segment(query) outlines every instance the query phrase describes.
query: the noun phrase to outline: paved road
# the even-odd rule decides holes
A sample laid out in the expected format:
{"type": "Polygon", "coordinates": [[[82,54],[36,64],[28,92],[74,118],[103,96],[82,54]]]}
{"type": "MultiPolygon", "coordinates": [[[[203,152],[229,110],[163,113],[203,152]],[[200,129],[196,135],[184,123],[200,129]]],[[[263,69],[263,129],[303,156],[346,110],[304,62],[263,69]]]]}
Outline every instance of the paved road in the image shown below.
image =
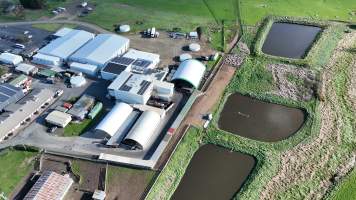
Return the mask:
{"type": "Polygon", "coordinates": [[[106,30],[96,25],[80,21],[66,20],[39,20],[35,21],[26,21],[12,22],[0,23],[0,26],[10,26],[23,25],[42,24],[49,24],[47,23],[56,24],[60,23],[65,24],[74,24],[79,26],[83,26],[91,29],[99,33],[113,33],[111,32],[106,30]]]}

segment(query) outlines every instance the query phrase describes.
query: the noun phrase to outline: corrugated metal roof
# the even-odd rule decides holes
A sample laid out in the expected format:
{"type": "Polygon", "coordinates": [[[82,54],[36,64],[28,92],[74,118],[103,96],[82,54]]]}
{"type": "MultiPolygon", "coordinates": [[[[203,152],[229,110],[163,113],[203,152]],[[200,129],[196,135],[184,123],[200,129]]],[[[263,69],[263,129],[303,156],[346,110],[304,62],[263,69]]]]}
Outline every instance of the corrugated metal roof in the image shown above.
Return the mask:
{"type": "Polygon", "coordinates": [[[91,64],[95,64],[101,66],[102,66],[108,61],[114,57],[118,56],[123,50],[127,48],[129,43],[129,39],[118,35],[110,34],[99,34],[91,41],[85,45],[70,57],[71,60],[79,62],[83,62],[91,64]]]}
{"type": "Polygon", "coordinates": [[[81,30],[74,30],[61,37],[57,39],[56,39],[43,48],[38,51],[43,54],[44,54],[58,57],[64,60],[65,60],[72,54],[82,46],[89,41],[94,38],[94,34],[81,30]]]}

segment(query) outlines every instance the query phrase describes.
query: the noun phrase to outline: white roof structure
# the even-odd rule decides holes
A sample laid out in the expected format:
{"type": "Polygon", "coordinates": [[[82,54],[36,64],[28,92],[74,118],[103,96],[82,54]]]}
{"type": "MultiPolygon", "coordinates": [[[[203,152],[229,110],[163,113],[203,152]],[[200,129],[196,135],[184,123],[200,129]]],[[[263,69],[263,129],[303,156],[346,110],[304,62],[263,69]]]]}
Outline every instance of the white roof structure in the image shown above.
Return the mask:
{"type": "Polygon", "coordinates": [[[136,60],[139,59],[149,61],[156,65],[159,63],[160,59],[160,55],[158,54],[157,54],[146,52],[141,51],[133,49],[131,49],[122,57],[129,58],[136,60]]]}
{"type": "Polygon", "coordinates": [[[199,51],[201,48],[199,44],[197,43],[191,43],[189,46],[189,50],[195,52],[199,51]]]}
{"type": "Polygon", "coordinates": [[[182,62],[189,59],[192,59],[192,56],[191,55],[187,53],[184,53],[179,56],[179,61],[182,62]]]}
{"type": "Polygon", "coordinates": [[[70,68],[73,70],[85,73],[86,74],[93,76],[95,76],[99,68],[96,65],[86,64],[75,62],[73,62],[69,64],[70,68]]]}
{"type": "Polygon", "coordinates": [[[157,138],[159,134],[159,132],[155,130],[158,128],[161,119],[159,114],[158,113],[153,111],[148,110],[144,112],[143,112],[128,134],[125,138],[123,142],[124,144],[132,146],[136,146],[139,149],[143,150],[147,150],[157,138]]]}
{"type": "Polygon", "coordinates": [[[15,69],[17,71],[18,71],[28,74],[35,70],[36,68],[36,66],[24,63],[20,63],[15,69]]]}
{"type": "Polygon", "coordinates": [[[133,110],[133,108],[129,105],[125,103],[119,102],[121,103],[117,103],[105,117],[99,124],[95,129],[96,130],[100,130],[104,132],[110,136],[111,138],[116,133],[125,121],[129,116],[133,110]]]}
{"type": "Polygon", "coordinates": [[[130,26],[128,25],[122,25],[119,27],[119,31],[125,33],[130,31],[130,26]]]}
{"type": "Polygon", "coordinates": [[[47,55],[39,53],[38,53],[32,57],[32,62],[38,64],[42,65],[57,66],[61,63],[61,59],[58,57],[47,55]]]}
{"type": "Polygon", "coordinates": [[[74,30],[61,37],[60,37],[56,39],[51,42],[46,46],[39,50],[39,53],[52,56],[58,57],[63,60],[67,60],[67,58],[85,44],[94,38],[94,34],[81,30],[74,30]]]}
{"type": "Polygon", "coordinates": [[[29,191],[24,198],[24,200],[45,200],[49,199],[54,200],[62,200],[67,192],[71,186],[73,182],[73,180],[67,175],[61,175],[54,172],[49,171],[45,171],[36,182],[29,191]]]}
{"type": "Polygon", "coordinates": [[[23,58],[21,56],[9,53],[1,53],[0,56],[0,62],[2,62],[6,64],[16,65],[22,62],[23,60],[23,58]]]}
{"type": "Polygon", "coordinates": [[[128,49],[129,45],[129,39],[118,35],[110,34],[99,34],[91,41],[86,44],[70,57],[70,60],[75,62],[86,63],[103,67],[105,64],[107,62],[113,58],[118,56],[124,53],[128,49]]]}
{"type": "Polygon", "coordinates": [[[189,59],[182,62],[173,76],[172,81],[183,81],[187,83],[188,83],[195,88],[198,88],[202,78],[203,78],[206,67],[202,63],[198,61],[193,59],[189,59]]]}
{"type": "Polygon", "coordinates": [[[71,115],[63,112],[57,111],[59,110],[55,110],[51,112],[45,119],[48,123],[56,125],[62,127],[64,127],[72,120],[71,115]]]}
{"type": "Polygon", "coordinates": [[[86,83],[86,79],[82,76],[73,76],[72,78],[71,76],[70,82],[73,87],[80,87],[85,85],[86,83]]]}
{"type": "Polygon", "coordinates": [[[60,29],[53,34],[54,36],[61,37],[65,36],[65,35],[74,30],[74,29],[69,28],[65,27],[64,27],[60,29]]]}

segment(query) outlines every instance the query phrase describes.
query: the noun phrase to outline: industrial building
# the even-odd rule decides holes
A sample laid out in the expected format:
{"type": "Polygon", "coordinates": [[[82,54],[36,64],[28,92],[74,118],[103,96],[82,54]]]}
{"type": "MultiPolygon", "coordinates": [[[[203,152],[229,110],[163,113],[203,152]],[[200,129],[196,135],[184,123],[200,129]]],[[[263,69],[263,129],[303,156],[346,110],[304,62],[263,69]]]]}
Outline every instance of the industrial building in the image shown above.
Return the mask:
{"type": "Polygon", "coordinates": [[[60,200],[64,199],[64,197],[73,183],[73,180],[68,176],[70,175],[61,175],[51,171],[45,171],[36,182],[29,191],[24,198],[24,200],[60,200]]]}
{"type": "Polygon", "coordinates": [[[94,34],[81,30],[73,30],[61,37],[57,38],[41,49],[38,52],[33,58],[33,62],[38,63],[36,64],[55,66],[59,66],[68,59],[70,55],[71,55],[81,47],[88,42],[94,38],[94,34]]]}
{"type": "Polygon", "coordinates": [[[129,72],[131,71],[131,67],[129,66],[124,65],[114,62],[109,62],[103,69],[102,67],[101,74],[101,78],[107,80],[113,80],[124,71],[129,72]]]}
{"type": "Polygon", "coordinates": [[[188,60],[183,61],[179,66],[177,70],[174,74],[172,80],[174,82],[178,85],[191,87],[198,88],[203,77],[205,72],[206,68],[204,64],[196,60],[192,59],[188,59],[188,60]]]}
{"type": "Polygon", "coordinates": [[[63,128],[69,124],[72,119],[70,114],[68,114],[63,112],[57,111],[59,110],[54,110],[50,114],[49,113],[45,119],[47,123],[55,125],[63,128]]]}
{"type": "Polygon", "coordinates": [[[20,63],[20,65],[19,63],[15,69],[17,71],[23,73],[27,75],[33,75],[37,73],[38,72],[38,68],[36,66],[24,63],[20,63]]]}
{"type": "Polygon", "coordinates": [[[23,88],[23,86],[27,87],[28,86],[31,84],[32,80],[27,76],[23,74],[22,74],[18,76],[14,79],[9,82],[9,84],[15,87],[22,88],[23,88]]]}
{"type": "Polygon", "coordinates": [[[76,103],[74,103],[72,108],[68,111],[68,114],[72,115],[73,118],[78,120],[82,120],[84,119],[86,115],[94,104],[95,102],[95,98],[91,96],[83,94],[79,99],[78,99],[76,103]]]}
{"type": "Polygon", "coordinates": [[[132,59],[131,67],[133,72],[143,73],[150,69],[153,69],[157,66],[160,61],[160,55],[158,54],[151,53],[140,51],[134,49],[130,49],[127,53],[122,56],[125,58],[132,59]]]}
{"type": "Polygon", "coordinates": [[[98,125],[95,129],[98,132],[104,133],[106,135],[110,137],[112,137],[117,133],[120,128],[125,122],[133,111],[133,108],[129,105],[125,103],[121,102],[120,102],[118,103],[117,103],[98,125]]]}
{"type": "Polygon", "coordinates": [[[160,115],[156,112],[148,110],[143,112],[134,125],[123,141],[122,143],[129,146],[142,150],[148,150],[149,148],[152,144],[157,138],[159,134],[159,132],[155,129],[157,129],[159,125],[161,120],[160,115]]]}
{"type": "Polygon", "coordinates": [[[5,139],[9,135],[13,134],[14,131],[20,127],[21,123],[25,122],[27,119],[32,117],[36,111],[39,111],[45,104],[53,99],[54,93],[52,90],[46,89],[40,90],[34,90],[17,104],[17,108],[14,112],[2,113],[0,117],[1,118],[0,125],[0,141],[5,139]]]}
{"type": "Polygon", "coordinates": [[[97,73],[99,68],[96,65],[86,64],[75,62],[73,62],[69,64],[70,69],[76,71],[81,72],[88,75],[92,76],[96,76],[97,73]]]}
{"type": "Polygon", "coordinates": [[[7,64],[16,66],[17,65],[23,61],[23,58],[21,56],[9,53],[1,53],[0,56],[0,62],[7,64]]]}
{"type": "Polygon", "coordinates": [[[74,29],[69,28],[65,27],[62,28],[58,30],[53,34],[52,35],[56,37],[62,37],[74,30],[74,29]]]}
{"type": "Polygon", "coordinates": [[[150,77],[138,74],[135,74],[126,72],[122,72],[109,86],[108,89],[109,95],[117,99],[130,104],[146,104],[146,103],[151,96],[153,89],[153,85],[151,80],[150,77]]]}
{"type": "Polygon", "coordinates": [[[2,110],[8,105],[16,102],[20,99],[24,97],[24,94],[21,88],[15,87],[7,83],[2,83],[4,84],[0,84],[0,111],[2,110]]]}
{"type": "Polygon", "coordinates": [[[70,57],[70,61],[75,62],[93,65],[102,68],[109,60],[122,54],[128,50],[129,46],[129,39],[118,35],[110,34],[99,34],[92,40],[86,44],[77,51],[70,57]]]}

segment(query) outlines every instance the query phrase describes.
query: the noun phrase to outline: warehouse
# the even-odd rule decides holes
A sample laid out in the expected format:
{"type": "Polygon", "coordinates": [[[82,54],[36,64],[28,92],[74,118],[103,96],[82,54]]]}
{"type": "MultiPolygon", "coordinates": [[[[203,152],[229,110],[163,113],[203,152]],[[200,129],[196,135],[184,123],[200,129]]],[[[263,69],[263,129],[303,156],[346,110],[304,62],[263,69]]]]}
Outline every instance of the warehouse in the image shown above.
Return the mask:
{"type": "Polygon", "coordinates": [[[161,119],[159,114],[153,111],[148,110],[144,112],[143,112],[141,116],[138,119],[128,134],[125,138],[122,143],[129,146],[142,150],[148,150],[153,143],[157,138],[159,134],[159,131],[155,130],[158,128],[161,119]]]}
{"type": "Polygon", "coordinates": [[[70,69],[74,70],[75,71],[81,72],[88,75],[92,76],[96,76],[97,72],[99,68],[96,65],[86,64],[75,62],[73,62],[69,64],[70,69]]]}
{"type": "Polygon", "coordinates": [[[110,34],[99,34],[92,40],[82,47],[70,57],[70,61],[88,64],[97,66],[101,68],[111,59],[120,55],[127,51],[129,47],[129,39],[118,35],[110,34]]]}
{"type": "Polygon", "coordinates": [[[61,64],[61,59],[58,57],[46,55],[39,53],[38,53],[32,57],[32,62],[38,64],[48,66],[60,66],[61,64]]]}
{"type": "Polygon", "coordinates": [[[47,199],[56,200],[60,200],[64,199],[64,197],[73,183],[73,180],[68,176],[70,175],[61,175],[51,171],[45,171],[36,182],[29,191],[24,198],[24,200],[42,200],[47,199]]]}
{"type": "Polygon", "coordinates": [[[24,63],[20,63],[15,69],[17,71],[23,73],[27,75],[33,75],[37,73],[38,72],[38,68],[36,66],[24,63]]]}
{"type": "Polygon", "coordinates": [[[149,76],[139,75],[141,74],[135,74],[127,72],[123,72],[109,85],[108,89],[109,95],[113,97],[118,100],[131,104],[146,104],[151,95],[153,90],[153,86],[152,81],[151,81],[149,76]]]}
{"type": "Polygon", "coordinates": [[[107,80],[113,80],[124,71],[129,72],[131,71],[131,67],[129,66],[124,65],[113,62],[109,62],[106,66],[102,68],[101,73],[101,78],[107,80]]]}
{"type": "Polygon", "coordinates": [[[193,59],[189,59],[182,62],[179,66],[176,72],[175,72],[173,76],[172,81],[176,83],[176,85],[183,86],[198,88],[203,77],[205,72],[206,68],[202,63],[198,61],[193,59]]]}
{"type": "Polygon", "coordinates": [[[0,62],[7,64],[16,66],[17,65],[23,61],[23,58],[21,56],[9,53],[1,53],[0,56],[0,62]]]}
{"type": "Polygon", "coordinates": [[[158,64],[160,61],[160,55],[158,54],[151,53],[140,51],[134,49],[130,49],[127,53],[122,56],[125,58],[129,58],[134,60],[135,61],[131,64],[132,66],[132,71],[139,73],[143,73],[148,71],[147,70],[156,68],[158,64]]]}
{"type": "Polygon", "coordinates": [[[71,115],[67,114],[68,113],[61,112],[57,110],[55,110],[51,112],[45,119],[47,123],[55,125],[63,128],[68,125],[71,120],[72,120],[71,115]]]}
{"type": "Polygon", "coordinates": [[[132,112],[133,112],[133,108],[129,105],[125,103],[119,102],[121,103],[117,103],[105,117],[99,124],[95,129],[98,132],[102,132],[109,136],[110,137],[114,136],[116,132],[117,132],[127,119],[132,112]]]}
{"type": "MultiPolygon", "coordinates": [[[[57,38],[41,49],[40,48],[39,53],[43,55],[56,57],[60,59],[60,62],[56,65],[53,66],[59,66],[65,61],[76,51],[85,44],[94,38],[94,34],[81,30],[74,30],[61,37],[57,38]]],[[[47,57],[41,56],[41,59],[35,55],[35,57],[34,62],[46,65],[46,63],[54,62],[52,57],[47,57]],[[51,60],[46,61],[47,58],[51,60]]]]}
{"type": "Polygon", "coordinates": [[[18,100],[24,97],[24,94],[21,88],[18,88],[11,85],[7,83],[4,83],[0,85],[0,111],[4,109],[9,104],[17,102],[18,100]]]}
{"type": "Polygon", "coordinates": [[[51,90],[47,89],[44,89],[40,90],[35,90],[25,97],[27,101],[25,101],[20,100],[23,102],[16,104],[18,105],[18,109],[14,112],[6,113],[4,113],[0,116],[4,118],[0,121],[0,141],[7,137],[9,134],[13,134],[14,131],[20,127],[21,123],[25,122],[25,120],[33,116],[36,111],[40,110],[43,105],[53,99],[54,92],[51,90]]]}
{"type": "Polygon", "coordinates": [[[83,120],[90,109],[94,104],[95,102],[95,98],[91,96],[85,94],[81,96],[77,102],[73,104],[73,106],[68,112],[68,114],[72,115],[72,117],[78,120],[83,120]]]}

